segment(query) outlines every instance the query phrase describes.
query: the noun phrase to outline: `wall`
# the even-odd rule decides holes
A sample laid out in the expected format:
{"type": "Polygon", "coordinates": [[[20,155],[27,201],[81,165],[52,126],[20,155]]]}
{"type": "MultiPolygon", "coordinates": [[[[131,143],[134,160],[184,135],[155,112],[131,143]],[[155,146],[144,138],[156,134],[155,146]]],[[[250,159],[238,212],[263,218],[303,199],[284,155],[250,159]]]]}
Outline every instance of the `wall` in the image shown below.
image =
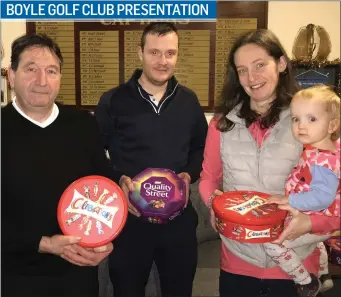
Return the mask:
{"type": "MultiPolygon", "coordinates": [[[[300,27],[305,26],[310,23],[322,26],[326,29],[330,36],[332,44],[332,51],[329,57],[329,61],[340,57],[340,3],[337,1],[283,1],[270,1],[268,8],[268,27],[278,36],[287,52],[291,57],[291,51],[293,43],[300,27]]],[[[1,35],[5,50],[5,56],[1,67],[8,67],[10,60],[10,47],[13,40],[26,32],[26,27],[25,22],[1,22],[1,35]]],[[[213,115],[207,114],[208,121],[213,115]]]]}
{"type": "Polygon", "coordinates": [[[5,55],[4,53],[4,58],[1,63],[1,67],[8,67],[9,63],[10,63],[11,45],[12,41],[18,37],[26,33],[26,23],[23,21],[1,21],[1,40],[3,44],[5,55]]]}
{"type": "Polygon", "coordinates": [[[268,8],[268,28],[274,32],[279,38],[285,49],[291,57],[292,46],[300,27],[303,27],[310,23],[317,25],[323,26],[329,34],[332,42],[332,50],[328,59],[333,60],[340,57],[340,2],[336,1],[294,1],[290,2],[280,1],[270,1],[268,8]]]}

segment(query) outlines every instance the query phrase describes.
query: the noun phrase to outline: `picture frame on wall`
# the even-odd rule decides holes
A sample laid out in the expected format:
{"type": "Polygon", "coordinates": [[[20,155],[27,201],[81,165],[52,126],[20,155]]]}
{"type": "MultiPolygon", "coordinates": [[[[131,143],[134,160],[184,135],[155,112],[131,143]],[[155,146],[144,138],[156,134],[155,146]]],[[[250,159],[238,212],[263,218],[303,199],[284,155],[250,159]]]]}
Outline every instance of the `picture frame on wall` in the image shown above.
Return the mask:
{"type": "Polygon", "coordinates": [[[298,63],[295,65],[294,63],[295,75],[296,80],[302,89],[307,88],[318,84],[322,84],[330,86],[340,95],[341,93],[340,68],[340,63],[326,63],[323,65],[316,65],[312,64],[310,65],[306,63],[298,63]]]}
{"type": "Polygon", "coordinates": [[[8,102],[8,82],[7,77],[3,76],[1,76],[1,107],[4,106],[6,106],[8,102]]]}

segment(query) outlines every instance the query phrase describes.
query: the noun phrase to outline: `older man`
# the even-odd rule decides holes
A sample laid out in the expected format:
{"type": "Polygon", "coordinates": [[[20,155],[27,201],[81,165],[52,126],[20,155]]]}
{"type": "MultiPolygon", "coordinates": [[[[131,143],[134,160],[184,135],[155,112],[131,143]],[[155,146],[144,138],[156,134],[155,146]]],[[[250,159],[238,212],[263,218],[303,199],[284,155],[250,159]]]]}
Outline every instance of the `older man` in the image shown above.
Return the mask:
{"type": "Polygon", "coordinates": [[[12,45],[11,64],[8,75],[9,81],[16,95],[12,103],[3,109],[1,118],[2,138],[1,210],[2,224],[2,296],[32,296],[57,297],[98,296],[98,286],[97,265],[114,249],[111,243],[96,249],[85,249],[78,245],[80,238],[62,235],[57,220],[57,204],[63,192],[69,184],[81,177],[94,174],[111,176],[99,139],[96,121],[88,113],[54,103],[60,88],[61,79],[62,57],[59,46],[49,38],[41,35],[25,35],[14,41],[12,45]]]}

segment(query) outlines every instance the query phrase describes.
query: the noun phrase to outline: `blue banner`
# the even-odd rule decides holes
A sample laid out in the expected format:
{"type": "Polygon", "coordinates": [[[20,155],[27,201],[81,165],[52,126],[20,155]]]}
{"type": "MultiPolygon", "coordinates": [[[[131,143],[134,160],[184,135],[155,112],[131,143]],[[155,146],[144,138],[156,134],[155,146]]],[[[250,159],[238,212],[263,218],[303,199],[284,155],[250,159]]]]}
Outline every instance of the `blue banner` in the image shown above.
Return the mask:
{"type": "Polygon", "coordinates": [[[189,0],[185,1],[175,0],[155,1],[151,0],[143,1],[108,0],[98,1],[88,1],[84,0],[72,1],[53,1],[42,1],[26,0],[13,1],[1,0],[1,19],[6,20],[14,20],[18,19],[33,20],[100,20],[108,19],[115,20],[185,20],[216,20],[216,1],[211,1],[199,0],[193,1],[189,0]]]}

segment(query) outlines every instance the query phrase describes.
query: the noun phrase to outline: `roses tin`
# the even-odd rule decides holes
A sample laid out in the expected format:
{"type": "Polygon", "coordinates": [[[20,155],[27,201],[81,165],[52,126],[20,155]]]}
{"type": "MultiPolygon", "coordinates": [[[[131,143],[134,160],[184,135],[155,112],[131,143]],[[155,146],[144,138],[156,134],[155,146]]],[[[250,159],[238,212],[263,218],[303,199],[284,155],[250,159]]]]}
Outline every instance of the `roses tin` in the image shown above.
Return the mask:
{"type": "Polygon", "coordinates": [[[255,243],[261,243],[270,242],[278,238],[283,229],[284,222],[287,212],[279,209],[276,204],[264,204],[270,195],[264,193],[252,191],[231,191],[216,197],[211,204],[216,216],[216,223],[219,233],[226,237],[240,242],[255,243]]]}
{"type": "Polygon", "coordinates": [[[97,176],[93,175],[84,177],[77,180],[67,187],[60,199],[57,212],[58,222],[62,232],[66,235],[80,236],[82,238],[78,245],[86,247],[96,247],[104,245],[110,242],[120,233],[124,226],[126,221],[128,209],[127,205],[127,201],[123,192],[118,185],[109,179],[101,176],[97,176]]]}
{"type": "Polygon", "coordinates": [[[151,223],[162,224],[166,223],[173,219],[181,213],[184,208],[186,201],[186,183],[180,178],[172,170],[160,168],[148,168],[140,173],[132,179],[135,190],[129,193],[129,198],[131,203],[140,213],[142,218],[151,223]]]}

